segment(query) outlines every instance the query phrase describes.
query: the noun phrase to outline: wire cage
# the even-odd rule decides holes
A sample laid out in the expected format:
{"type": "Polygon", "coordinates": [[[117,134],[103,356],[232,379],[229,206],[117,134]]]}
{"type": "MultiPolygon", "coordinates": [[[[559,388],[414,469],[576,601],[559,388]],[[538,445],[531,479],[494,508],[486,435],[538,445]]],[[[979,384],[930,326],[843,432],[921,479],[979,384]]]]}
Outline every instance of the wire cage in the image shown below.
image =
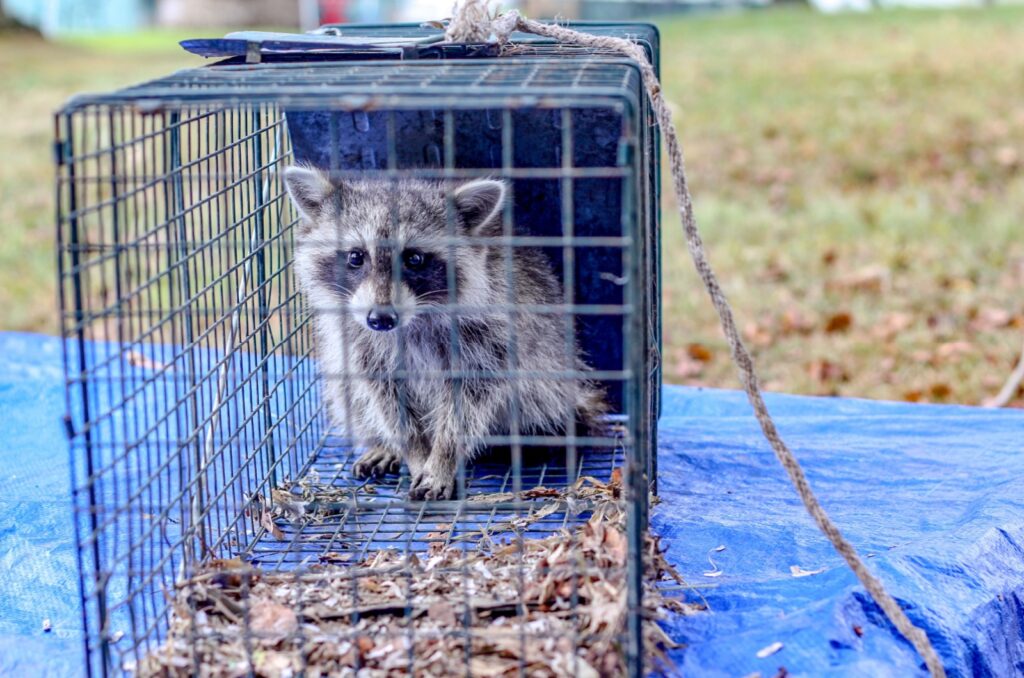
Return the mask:
{"type": "MultiPolygon", "coordinates": [[[[224,660],[224,675],[339,674],[365,667],[416,672],[426,652],[454,655],[465,675],[489,675],[481,644],[507,642],[524,649],[514,666],[525,672],[529,646],[546,643],[567,658],[563,673],[580,673],[585,637],[576,623],[553,629],[536,623],[526,597],[537,569],[522,541],[566,534],[595,512],[594,488],[620,499],[625,538],[621,560],[592,562],[570,547],[571,588],[559,594],[569,619],[576,619],[581,583],[599,566],[625,581],[627,621],[607,639],[631,674],[644,673],[642,578],[648,492],[654,475],[658,329],[652,165],[644,153],[652,138],[635,65],[608,59],[500,60],[230,64],[182,72],[116,93],[76,97],[56,115],[58,259],[76,531],[89,674],[220,675],[210,662],[224,660]],[[316,304],[297,270],[310,236],[295,191],[286,191],[287,167],[310,167],[334,187],[373,185],[398,231],[411,185],[442,193],[440,250],[444,295],[423,312],[450,331],[433,372],[403,361],[396,370],[350,360],[339,372],[323,356],[334,330],[352,321],[352,300],[316,304]],[[328,398],[363,383],[403,385],[427,376],[454,396],[454,422],[467,421],[491,381],[515,386],[501,416],[513,420],[472,441],[480,454],[457,465],[453,495],[429,502],[409,495],[415,474],[406,469],[364,479],[353,467],[371,442],[350,419],[358,402],[338,417],[328,398]],[[487,330],[455,292],[466,284],[453,252],[481,248],[506,282],[506,300],[483,310],[513,328],[499,367],[473,368],[458,348],[487,330]],[[599,427],[580,431],[568,406],[560,429],[519,428],[518,420],[535,383],[598,384],[607,404],[599,427]],[[545,373],[521,369],[515,328],[532,317],[551,317],[566,368],[545,373]],[[459,230],[457,190],[484,177],[507,192],[482,243],[459,230]],[[386,604],[370,604],[382,570],[406,582],[425,559],[440,560],[432,585],[452,585],[444,610],[415,598],[410,584],[386,604]],[[480,564],[480,553],[506,555],[501,593],[482,609],[475,599],[496,575],[480,564]],[[553,276],[558,297],[527,303],[515,296],[531,275],[553,276]],[[310,627],[311,610],[344,609],[344,625],[310,627]],[[290,592],[259,595],[271,581],[288,582],[290,592]],[[274,611],[273,651],[267,651],[266,615],[274,611]],[[452,618],[444,631],[421,621],[439,616],[452,618]],[[536,268],[512,273],[522,251],[536,268]],[[236,654],[211,655],[216,646],[236,654]]],[[[392,290],[405,282],[400,237],[388,231],[368,247],[390,251],[392,290]]],[[[399,355],[411,350],[418,315],[394,332],[399,355]]],[[[337,263],[351,255],[338,230],[337,263]]],[[[398,411],[417,409],[399,393],[398,411]]],[[[339,329],[338,345],[355,347],[339,329]]]]}

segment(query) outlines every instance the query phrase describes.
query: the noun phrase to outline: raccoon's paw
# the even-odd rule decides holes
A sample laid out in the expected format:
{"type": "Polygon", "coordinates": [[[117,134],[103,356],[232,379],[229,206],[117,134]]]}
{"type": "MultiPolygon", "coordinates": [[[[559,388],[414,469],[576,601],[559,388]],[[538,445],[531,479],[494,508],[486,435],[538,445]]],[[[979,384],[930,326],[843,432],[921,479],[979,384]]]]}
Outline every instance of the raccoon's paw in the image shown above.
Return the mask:
{"type": "Polygon", "coordinates": [[[374,446],[367,449],[354,464],[352,470],[354,477],[361,480],[376,477],[381,477],[388,474],[396,474],[400,471],[401,463],[401,457],[396,451],[380,446],[374,446]]]}
{"type": "Polygon", "coordinates": [[[444,500],[451,499],[454,493],[456,477],[454,473],[447,473],[443,474],[432,472],[429,468],[425,468],[418,473],[414,474],[408,498],[415,501],[426,500],[444,500]]]}

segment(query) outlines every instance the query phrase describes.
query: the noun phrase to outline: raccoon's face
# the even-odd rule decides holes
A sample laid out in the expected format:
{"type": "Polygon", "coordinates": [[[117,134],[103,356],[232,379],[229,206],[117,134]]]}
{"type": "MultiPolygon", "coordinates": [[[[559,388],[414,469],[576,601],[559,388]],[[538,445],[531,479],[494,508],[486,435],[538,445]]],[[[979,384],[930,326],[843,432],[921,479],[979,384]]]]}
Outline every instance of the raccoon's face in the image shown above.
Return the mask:
{"type": "Polygon", "coordinates": [[[501,181],[475,180],[450,188],[450,197],[440,182],[410,181],[332,181],[326,173],[315,168],[289,167],[284,174],[286,187],[302,218],[296,250],[296,263],[300,281],[316,313],[347,313],[361,328],[384,333],[409,325],[429,309],[452,303],[469,304],[486,299],[485,249],[451,242],[450,235],[466,238],[500,234],[505,188],[501,181]],[[449,221],[449,202],[453,212],[449,221]]]}

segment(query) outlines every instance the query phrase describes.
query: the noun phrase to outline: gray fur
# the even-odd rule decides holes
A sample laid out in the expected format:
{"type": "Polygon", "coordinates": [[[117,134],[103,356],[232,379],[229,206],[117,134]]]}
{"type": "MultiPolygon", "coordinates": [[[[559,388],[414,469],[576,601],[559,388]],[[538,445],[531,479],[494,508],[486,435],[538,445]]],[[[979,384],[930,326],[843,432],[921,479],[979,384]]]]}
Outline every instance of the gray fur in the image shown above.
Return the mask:
{"type": "Polygon", "coordinates": [[[501,235],[501,215],[507,190],[502,182],[481,179],[452,187],[448,197],[443,183],[405,180],[396,183],[360,181],[333,182],[321,170],[291,166],[285,173],[286,186],[303,219],[298,232],[295,263],[299,284],[313,312],[326,400],[332,419],[367,450],[353,468],[360,478],[396,471],[399,459],[408,463],[413,481],[410,496],[415,499],[447,499],[454,494],[458,462],[472,458],[488,435],[507,434],[518,401],[518,431],[524,434],[560,431],[576,419],[595,431],[606,408],[604,394],[591,380],[549,377],[555,373],[587,369],[574,340],[567,342],[566,314],[509,310],[507,306],[563,304],[563,292],[545,256],[536,250],[473,242],[473,238],[501,235]],[[419,282],[407,285],[405,267],[398,282],[391,264],[402,266],[407,251],[427,252],[432,265],[446,262],[444,279],[427,271],[419,282]],[[391,331],[372,331],[365,318],[373,307],[396,310],[399,326],[391,331]],[[362,265],[355,269],[346,263],[353,247],[365,252],[362,265]],[[442,242],[451,227],[466,240],[454,244],[442,242]],[[513,343],[519,369],[535,376],[504,374],[513,366],[513,343]],[[448,306],[452,297],[462,309],[454,314],[448,306]],[[452,371],[471,373],[462,379],[452,378],[452,371]],[[449,222],[448,202],[455,208],[449,222]],[[447,288],[454,277],[455,292],[447,288]]]}

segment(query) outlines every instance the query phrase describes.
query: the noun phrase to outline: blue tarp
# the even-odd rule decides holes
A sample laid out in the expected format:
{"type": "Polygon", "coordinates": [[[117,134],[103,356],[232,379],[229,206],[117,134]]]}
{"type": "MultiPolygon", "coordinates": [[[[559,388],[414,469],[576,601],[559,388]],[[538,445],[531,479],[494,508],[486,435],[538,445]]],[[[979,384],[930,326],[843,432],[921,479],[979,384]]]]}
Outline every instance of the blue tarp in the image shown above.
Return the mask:
{"type": "MultiPolygon", "coordinates": [[[[770,395],[767,401],[826,508],[913,619],[929,633],[952,676],[1024,676],[1024,412],[770,395]]],[[[759,430],[741,393],[666,386],[659,441],[661,505],[654,511],[653,529],[664,537],[671,559],[712,609],[710,613],[668,620],[665,628],[686,647],[672,653],[681,675],[741,676],[758,671],[767,678],[784,666],[791,676],[903,676],[924,672],[912,648],[896,634],[807,517],[759,430]],[[769,657],[757,658],[758,651],[779,642],[783,647],[769,657]]],[[[80,675],[82,659],[76,568],[70,511],[68,458],[61,420],[65,408],[59,339],[23,334],[0,334],[0,599],[0,676],[80,675]],[[49,619],[54,630],[44,633],[43,619],[49,619]]]]}

